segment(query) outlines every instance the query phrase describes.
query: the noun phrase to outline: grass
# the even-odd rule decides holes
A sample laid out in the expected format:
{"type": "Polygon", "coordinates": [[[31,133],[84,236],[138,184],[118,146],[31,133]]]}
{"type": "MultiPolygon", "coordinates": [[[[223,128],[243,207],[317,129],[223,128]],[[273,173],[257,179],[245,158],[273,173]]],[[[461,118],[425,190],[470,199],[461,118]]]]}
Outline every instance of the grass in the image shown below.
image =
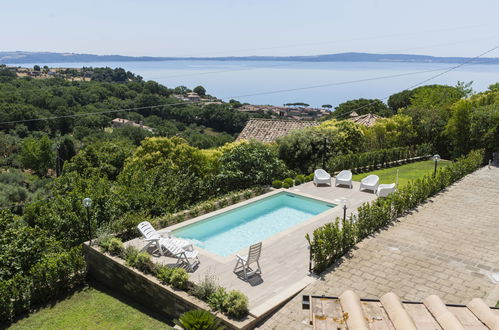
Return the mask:
{"type": "Polygon", "coordinates": [[[52,306],[41,309],[35,313],[31,314],[11,325],[10,329],[129,329],[172,329],[167,323],[171,323],[171,321],[149,312],[142,306],[124,297],[111,292],[108,289],[96,284],[75,293],[66,299],[52,306]]]}
{"type": "MultiPolygon", "coordinates": [[[[353,175],[353,181],[360,181],[367,176],[371,174],[377,175],[380,179],[380,183],[388,184],[391,183],[395,183],[396,179],[396,174],[397,168],[399,171],[399,187],[402,187],[406,184],[411,180],[417,179],[422,177],[426,174],[431,174],[434,170],[434,160],[428,160],[424,161],[418,162],[402,165],[397,167],[389,168],[353,175]]],[[[446,166],[451,163],[450,161],[442,160],[438,162],[438,167],[446,166]]]]}

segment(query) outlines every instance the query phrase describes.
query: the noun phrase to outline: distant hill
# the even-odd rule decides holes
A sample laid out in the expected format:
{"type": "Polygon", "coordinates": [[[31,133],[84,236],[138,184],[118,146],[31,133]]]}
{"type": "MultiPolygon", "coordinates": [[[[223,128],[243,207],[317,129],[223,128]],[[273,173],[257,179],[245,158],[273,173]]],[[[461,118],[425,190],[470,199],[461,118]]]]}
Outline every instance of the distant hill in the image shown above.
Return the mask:
{"type": "MultiPolygon", "coordinates": [[[[38,52],[12,51],[0,51],[0,63],[9,64],[36,63],[40,64],[45,63],[97,62],[151,61],[197,60],[238,61],[287,61],[310,62],[401,62],[424,63],[462,63],[471,59],[466,57],[438,57],[423,55],[399,54],[381,54],[359,53],[352,52],[348,53],[329,54],[308,56],[253,56],[231,57],[155,57],[143,56],[139,57],[116,55],[100,55],[68,53],[38,52]]],[[[499,64],[499,58],[478,58],[473,60],[469,63],[486,64],[499,64]]]]}

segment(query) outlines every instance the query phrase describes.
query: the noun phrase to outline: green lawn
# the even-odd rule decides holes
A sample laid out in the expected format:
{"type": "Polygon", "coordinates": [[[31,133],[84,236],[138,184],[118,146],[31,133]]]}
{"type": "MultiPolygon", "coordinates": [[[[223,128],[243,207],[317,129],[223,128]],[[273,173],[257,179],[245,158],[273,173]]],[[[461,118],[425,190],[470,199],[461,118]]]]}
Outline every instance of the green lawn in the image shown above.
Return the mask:
{"type": "MultiPolygon", "coordinates": [[[[423,176],[428,173],[433,173],[434,169],[434,160],[428,160],[424,161],[407,164],[396,167],[388,168],[354,175],[353,178],[354,181],[359,181],[365,177],[371,174],[377,175],[380,179],[380,183],[395,183],[396,178],[396,174],[397,168],[399,171],[399,187],[404,186],[408,181],[419,178],[423,176]]],[[[450,161],[442,160],[438,163],[438,167],[446,166],[451,163],[450,161]]]]}
{"type": "Polygon", "coordinates": [[[10,329],[172,329],[165,321],[171,324],[169,320],[163,319],[157,315],[145,311],[143,307],[124,297],[117,295],[98,285],[96,285],[75,293],[68,298],[50,307],[46,307],[11,325],[10,329]]]}

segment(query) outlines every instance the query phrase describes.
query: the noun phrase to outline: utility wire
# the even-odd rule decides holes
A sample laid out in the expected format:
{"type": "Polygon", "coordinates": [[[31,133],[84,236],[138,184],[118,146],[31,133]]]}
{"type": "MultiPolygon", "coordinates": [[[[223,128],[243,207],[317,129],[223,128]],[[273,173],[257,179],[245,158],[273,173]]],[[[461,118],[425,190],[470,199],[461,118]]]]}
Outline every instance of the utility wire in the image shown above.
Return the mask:
{"type": "MultiPolygon", "coordinates": [[[[443,75],[449,72],[465,65],[473,60],[493,51],[499,48],[499,44],[491,49],[484,52],[477,56],[455,66],[449,68],[442,72],[424,80],[405,89],[407,90],[414,88],[443,75]]],[[[8,206],[0,207],[0,210],[7,209],[18,206],[22,206],[46,200],[51,197],[47,197],[47,198],[25,203],[12,204],[8,206]]],[[[160,107],[166,105],[158,105],[154,106],[151,106],[136,108],[116,110],[105,112],[100,113],[105,113],[121,111],[130,111],[133,109],[140,109],[160,107]]],[[[366,107],[374,103],[374,102],[363,106],[351,111],[356,111],[366,107]]],[[[68,116],[60,116],[58,117],[50,117],[53,118],[63,118],[68,116]]],[[[12,122],[0,122],[0,124],[10,123],[12,122]]],[[[427,70],[424,72],[435,71],[437,70],[427,70]]],[[[50,118],[46,118],[44,119],[35,119],[38,120],[46,120],[50,118]]],[[[389,96],[382,98],[383,99],[387,99],[389,96]]],[[[372,80],[377,78],[371,78],[368,80],[372,80]]],[[[191,102],[186,104],[191,104],[194,102],[191,102]]],[[[184,104],[186,103],[176,103],[179,104],[184,104]]],[[[167,104],[170,105],[176,105],[174,104],[167,104]]],[[[351,83],[350,81],[345,83],[351,83]]],[[[95,112],[90,114],[96,114],[95,112]]],[[[79,115],[85,115],[84,113],[79,115]]],[[[337,118],[341,116],[335,117],[337,118]]]]}
{"type": "MultiPolygon", "coordinates": [[[[235,96],[223,97],[220,99],[235,99],[263,95],[274,94],[294,91],[311,89],[343,85],[378,80],[400,77],[424,73],[445,70],[444,72],[433,77],[425,80],[417,85],[421,84],[427,81],[435,78],[466,64],[479,57],[479,55],[465,62],[452,67],[410,72],[392,75],[383,76],[347,81],[339,82],[317,85],[270,91],[235,96]]],[[[188,101],[190,102],[168,103],[158,105],[128,108],[102,111],[81,113],[74,114],[70,115],[54,116],[43,118],[36,118],[20,120],[0,122],[0,125],[50,120],[65,118],[72,118],[81,117],[89,115],[94,115],[141,110],[159,108],[167,106],[172,106],[191,105],[201,103],[203,101],[188,101]]],[[[353,111],[359,110],[373,104],[374,102],[363,106],[353,111]]],[[[481,56],[499,47],[499,46],[491,50],[480,55],[481,56]]],[[[487,62],[490,63],[499,61],[499,60],[487,62]]],[[[388,98],[388,96],[381,99],[382,100],[388,98]]]]}
{"type": "MultiPolygon", "coordinates": [[[[485,55],[499,48],[499,45],[496,46],[484,52],[479,55],[472,58],[470,58],[464,62],[457,65],[449,68],[444,71],[422,81],[410,86],[403,90],[410,90],[423,84],[429,81],[439,77],[449,72],[465,65],[472,61],[485,55]]],[[[364,105],[358,108],[354,109],[352,109],[352,112],[357,111],[374,104],[376,101],[372,102],[364,105]]],[[[391,96],[389,95],[384,97],[379,99],[379,100],[383,100],[387,99],[391,96]]],[[[343,114],[335,117],[333,114],[333,118],[339,118],[347,114],[343,114]]]]}

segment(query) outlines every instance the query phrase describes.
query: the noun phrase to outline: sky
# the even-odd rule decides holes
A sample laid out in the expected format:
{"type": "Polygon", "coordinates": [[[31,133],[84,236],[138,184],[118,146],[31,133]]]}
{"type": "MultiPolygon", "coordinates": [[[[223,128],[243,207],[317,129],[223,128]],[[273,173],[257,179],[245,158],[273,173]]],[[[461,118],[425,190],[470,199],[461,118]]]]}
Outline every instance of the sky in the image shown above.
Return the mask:
{"type": "MultiPolygon", "coordinates": [[[[190,56],[311,55],[350,52],[421,54],[439,56],[475,56],[499,44],[499,0],[286,0],[191,0],[187,1],[149,0],[44,0],[2,1],[1,7],[2,17],[0,21],[0,51],[42,51],[99,54],[116,54],[134,56],[190,56]]],[[[486,56],[499,57],[497,50],[486,56]]]]}

